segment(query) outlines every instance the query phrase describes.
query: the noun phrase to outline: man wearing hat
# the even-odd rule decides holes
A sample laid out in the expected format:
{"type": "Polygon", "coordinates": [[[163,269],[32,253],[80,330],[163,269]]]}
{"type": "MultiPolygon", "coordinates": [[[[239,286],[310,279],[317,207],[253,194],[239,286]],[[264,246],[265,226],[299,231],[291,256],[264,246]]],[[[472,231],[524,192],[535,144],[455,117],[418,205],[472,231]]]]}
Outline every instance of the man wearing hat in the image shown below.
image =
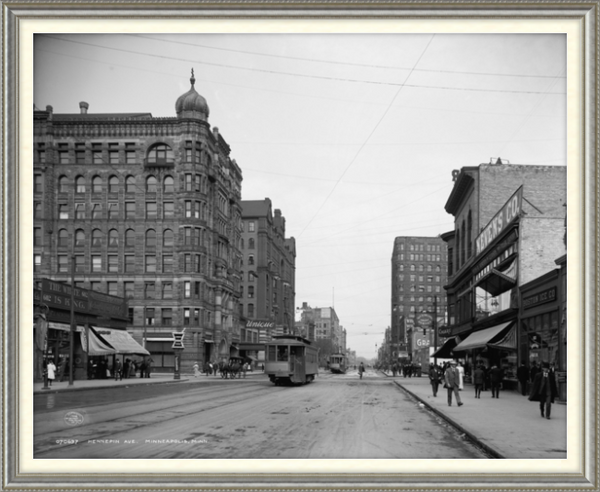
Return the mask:
{"type": "Polygon", "coordinates": [[[459,373],[457,367],[457,362],[453,360],[449,365],[444,374],[445,386],[447,388],[448,396],[448,405],[451,406],[452,404],[452,392],[455,395],[458,406],[462,406],[463,404],[461,401],[459,393],[459,373]]]}

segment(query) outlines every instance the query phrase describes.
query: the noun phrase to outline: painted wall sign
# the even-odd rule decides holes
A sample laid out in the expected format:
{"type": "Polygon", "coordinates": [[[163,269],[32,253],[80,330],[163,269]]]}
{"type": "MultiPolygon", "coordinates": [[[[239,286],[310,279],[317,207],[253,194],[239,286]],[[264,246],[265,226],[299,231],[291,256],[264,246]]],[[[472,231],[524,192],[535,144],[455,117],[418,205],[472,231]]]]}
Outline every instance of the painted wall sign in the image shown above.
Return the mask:
{"type": "Polygon", "coordinates": [[[273,328],[275,327],[275,323],[271,321],[261,320],[248,320],[246,323],[246,328],[259,328],[264,329],[273,328]]]}
{"type": "Polygon", "coordinates": [[[522,301],[522,305],[524,309],[528,309],[544,303],[551,302],[556,300],[556,295],[557,289],[554,287],[538,293],[532,296],[524,297],[522,301]]]}
{"type": "Polygon", "coordinates": [[[477,238],[475,242],[477,255],[481,254],[486,248],[496,238],[519,216],[522,205],[522,195],[523,187],[520,187],[511,197],[502,208],[492,219],[477,238]]]}

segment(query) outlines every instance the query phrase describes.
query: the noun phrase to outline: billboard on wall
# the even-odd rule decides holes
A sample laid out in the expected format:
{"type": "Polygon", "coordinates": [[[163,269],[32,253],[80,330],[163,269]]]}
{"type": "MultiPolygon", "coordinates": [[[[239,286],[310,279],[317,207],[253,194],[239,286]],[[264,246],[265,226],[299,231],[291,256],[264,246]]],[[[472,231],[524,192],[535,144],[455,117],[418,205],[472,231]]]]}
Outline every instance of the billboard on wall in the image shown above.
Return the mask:
{"type": "Polygon", "coordinates": [[[413,344],[413,350],[417,350],[429,347],[431,345],[431,341],[428,336],[423,334],[420,332],[413,332],[413,338],[412,336],[413,344]]]}
{"type": "Polygon", "coordinates": [[[521,185],[509,199],[503,207],[496,214],[477,237],[475,241],[476,255],[480,254],[520,215],[522,204],[522,196],[523,188],[521,185]]]}

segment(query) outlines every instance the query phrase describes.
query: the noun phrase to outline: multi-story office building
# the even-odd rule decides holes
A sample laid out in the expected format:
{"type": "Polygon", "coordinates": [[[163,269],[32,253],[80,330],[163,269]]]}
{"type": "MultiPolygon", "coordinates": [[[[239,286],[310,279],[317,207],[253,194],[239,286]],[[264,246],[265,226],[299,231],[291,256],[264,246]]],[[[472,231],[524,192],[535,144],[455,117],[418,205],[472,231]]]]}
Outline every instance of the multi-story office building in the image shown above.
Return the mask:
{"type": "Polygon", "coordinates": [[[194,88],[195,80],[192,75],[190,90],[174,101],[176,117],[154,117],[149,113],[89,113],[87,103],[80,103],[80,113],[56,114],[50,105],[43,111],[34,111],[34,268],[36,281],[46,278],[61,282],[71,282],[71,262],[74,258],[74,286],[128,299],[129,332],[152,354],[155,369],[173,368],[172,332],[185,330],[182,367],[228,357],[240,338],[239,324],[241,192],[242,173],[235,161],[230,158],[230,147],[217,129],[210,127],[208,103],[194,88]]]}
{"type": "Polygon", "coordinates": [[[257,344],[269,340],[270,336],[278,334],[293,333],[295,325],[295,260],[296,254],[294,238],[285,238],[285,230],[286,222],[279,209],[272,210],[272,204],[269,198],[262,200],[245,200],[241,202],[242,212],[242,275],[240,313],[242,320],[242,342],[257,344]]]}
{"type": "Polygon", "coordinates": [[[447,279],[447,244],[439,237],[395,237],[392,259],[392,295],[391,304],[392,314],[390,335],[392,347],[390,351],[393,359],[410,359],[415,353],[425,351],[422,363],[428,362],[428,349],[436,344],[435,330],[445,323],[446,299],[443,287],[447,279]]]}
{"type": "Polygon", "coordinates": [[[566,168],[558,166],[532,166],[503,164],[499,159],[494,163],[462,168],[454,173],[455,183],[445,207],[447,212],[455,217],[455,229],[443,235],[448,245],[448,281],[447,286],[450,338],[447,342],[455,356],[464,357],[468,367],[480,362],[486,365],[497,364],[504,368],[507,381],[516,383],[516,366],[521,362],[527,365],[537,359],[564,365],[562,338],[559,332],[560,306],[557,302],[555,311],[534,318],[534,323],[519,319],[519,289],[527,285],[528,294],[533,300],[537,291],[532,290],[531,282],[556,268],[556,260],[565,254],[564,234],[566,207],[566,168]]]}

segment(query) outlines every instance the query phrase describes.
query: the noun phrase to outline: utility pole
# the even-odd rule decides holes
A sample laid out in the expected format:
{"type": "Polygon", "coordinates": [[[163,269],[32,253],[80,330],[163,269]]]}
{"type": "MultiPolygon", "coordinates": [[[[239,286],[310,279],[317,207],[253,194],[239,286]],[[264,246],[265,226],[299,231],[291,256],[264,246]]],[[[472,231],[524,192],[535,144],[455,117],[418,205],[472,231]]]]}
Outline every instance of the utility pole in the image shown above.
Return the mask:
{"type": "MultiPolygon", "coordinates": [[[[437,323],[437,296],[434,296],[434,313],[433,320],[434,342],[434,355],[437,351],[438,340],[437,323]]],[[[437,365],[437,356],[434,356],[434,364],[437,365]]]]}
{"type": "Polygon", "coordinates": [[[74,287],[75,261],[75,257],[73,254],[71,260],[71,288],[70,311],[70,329],[69,352],[69,386],[73,386],[74,360],[74,340],[75,326],[74,303],[74,287]]]}

